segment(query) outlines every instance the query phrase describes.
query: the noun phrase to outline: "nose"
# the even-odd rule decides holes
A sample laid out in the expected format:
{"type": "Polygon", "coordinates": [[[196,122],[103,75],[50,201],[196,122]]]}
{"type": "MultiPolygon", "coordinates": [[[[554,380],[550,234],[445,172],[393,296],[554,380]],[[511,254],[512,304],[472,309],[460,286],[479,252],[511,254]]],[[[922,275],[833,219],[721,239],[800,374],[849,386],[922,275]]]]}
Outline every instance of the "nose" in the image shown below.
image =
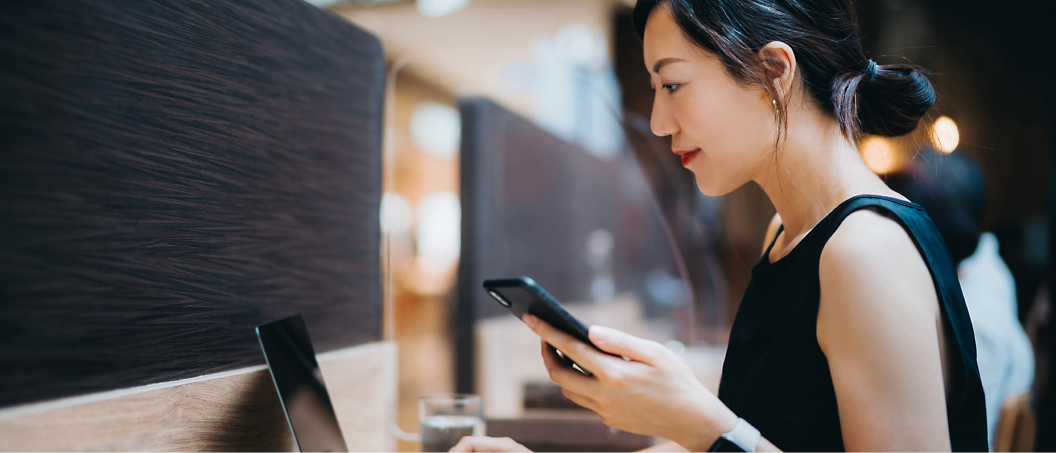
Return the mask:
{"type": "Polygon", "coordinates": [[[670,136],[680,131],[677,123],[670,113],[670,109],[661,90],[657,90],[654,100],[650,121],[650,127],[653,133],[658,136],[670,136]]]}

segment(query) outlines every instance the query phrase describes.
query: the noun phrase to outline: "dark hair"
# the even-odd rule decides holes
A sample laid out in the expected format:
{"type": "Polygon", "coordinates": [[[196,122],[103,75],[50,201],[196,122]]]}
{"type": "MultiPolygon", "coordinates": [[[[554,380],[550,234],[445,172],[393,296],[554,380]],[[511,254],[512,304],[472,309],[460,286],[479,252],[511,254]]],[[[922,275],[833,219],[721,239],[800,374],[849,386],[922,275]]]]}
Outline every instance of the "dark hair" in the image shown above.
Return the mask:
{"type": "Polygon", "coordinates": [[[862,133],[886,136],[898,136],[911,132],[935,101],[935,94],[924,70],[916,65],[901,64],[876,66],[865,56],[859,41],[856,12],[849,0],[637,0],[634,12],[634,25],[639,37],[643,38],[649,13],[658,5],[666,8],[687,38],[700,48],[719,57],[730,75],[739,82],[763,87],[778,103],[777,119],[783,133],[787,122],[786,110],[787,100],[779,97],[769,75],[772,71],[757,52],[768,43],[778,41],[788,44],[795,54],[801,78],[817,104],[836,118],[844,135],[853,140],[862,133]]]}

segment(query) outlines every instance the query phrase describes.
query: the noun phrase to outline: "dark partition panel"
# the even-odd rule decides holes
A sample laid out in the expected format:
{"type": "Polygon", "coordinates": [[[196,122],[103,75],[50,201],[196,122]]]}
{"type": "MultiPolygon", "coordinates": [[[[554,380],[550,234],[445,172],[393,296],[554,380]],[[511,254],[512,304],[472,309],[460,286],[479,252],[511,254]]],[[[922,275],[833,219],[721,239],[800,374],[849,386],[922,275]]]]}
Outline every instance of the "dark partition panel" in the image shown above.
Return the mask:
{"type": "Polygon", "coordinates": [[[678,156],[672,153],[669,140],[655,136],[650,129],[649,120],[632,111],[625,111],[623,128],[633,153],[665,220],[668,238],[672,241],[682,277],[688,281],[695,315],[694,338],[690,338],[690,342],[714,341],[716,335],[723,335],[725,328],[726,278],[719,260],[717,243],[721,228],[721,198],[704,196],[698,189],[693,173],[682,166],[678,156]]]}
{"type": "Polygon", "coordinates": [[[331,14],[297,0],[245,0],[203,1],[31,0],[0,3],[0,327],[0,406],[181,378],[264,363],[253,332],[254,325],[301,312],[319,352],[380,338],[379,224],[381,111],[384,62],[378,39],[331,14]]]}
{"type": "MultiPolygon", "coordinates": [[[[595,295],[592,290],[600,275],[609,275],[617,292],[637,292],[649,311],[651,301],[644,287],[648,276],[657,272],[677,276],[679,271],[663,230],[662,219],[634,157],[627,152],[608,160],[596,158],[578,146],[563,141],[526,120],[485,98],[469,98],[460,100],[463,127],[461,151],[462,247],[455,318],[457,389],[462,392],[474,392],[473,322],[478,319],[509,314],[482,290],[483,279],[529,275],[561,301],[590,301],[595,295]],[[605,231],[612,238],[612,247],[606,260],[593,255],[591,241],[597,231],[605,231]]],[[[690,322],[687,300],[665,300],[668,309],[684,310],[673,317],[690,322]]]]}

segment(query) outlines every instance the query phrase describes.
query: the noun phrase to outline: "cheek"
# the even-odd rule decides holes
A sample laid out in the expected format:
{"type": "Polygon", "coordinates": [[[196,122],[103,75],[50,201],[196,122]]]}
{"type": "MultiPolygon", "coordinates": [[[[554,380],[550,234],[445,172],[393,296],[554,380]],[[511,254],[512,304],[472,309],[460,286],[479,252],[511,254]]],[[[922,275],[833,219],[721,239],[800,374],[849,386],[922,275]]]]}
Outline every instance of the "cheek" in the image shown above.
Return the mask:
{"type": "Polygon", "coordinates": [[[698,186],[706,195],[721,195],[733,190],[747,182],[759,172],[757,167],[768,162],[764,154],[772,153],[775,135],[773,112],[758,99],[758,95],[739,88],[722,92],[714,93],[685,107],[682,127],[693,144],[702,149],[702,154],[688,166],[697,176],[698,186]]]}

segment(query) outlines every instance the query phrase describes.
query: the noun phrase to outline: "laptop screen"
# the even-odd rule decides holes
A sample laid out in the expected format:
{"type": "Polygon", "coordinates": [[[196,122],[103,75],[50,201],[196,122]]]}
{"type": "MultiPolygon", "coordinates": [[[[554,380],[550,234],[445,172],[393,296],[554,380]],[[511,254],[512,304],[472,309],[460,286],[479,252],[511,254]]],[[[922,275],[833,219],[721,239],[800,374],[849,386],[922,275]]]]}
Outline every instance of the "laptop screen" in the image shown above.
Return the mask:
{"type": "Polygon", "coordinates": [[[256,331],[295,441],[300,451],[319,451],[346,452],[347,448],[338,424],[333,407],[321,375],[305,325],[300,314],[271,323],[257,326],[256,331]]]}

